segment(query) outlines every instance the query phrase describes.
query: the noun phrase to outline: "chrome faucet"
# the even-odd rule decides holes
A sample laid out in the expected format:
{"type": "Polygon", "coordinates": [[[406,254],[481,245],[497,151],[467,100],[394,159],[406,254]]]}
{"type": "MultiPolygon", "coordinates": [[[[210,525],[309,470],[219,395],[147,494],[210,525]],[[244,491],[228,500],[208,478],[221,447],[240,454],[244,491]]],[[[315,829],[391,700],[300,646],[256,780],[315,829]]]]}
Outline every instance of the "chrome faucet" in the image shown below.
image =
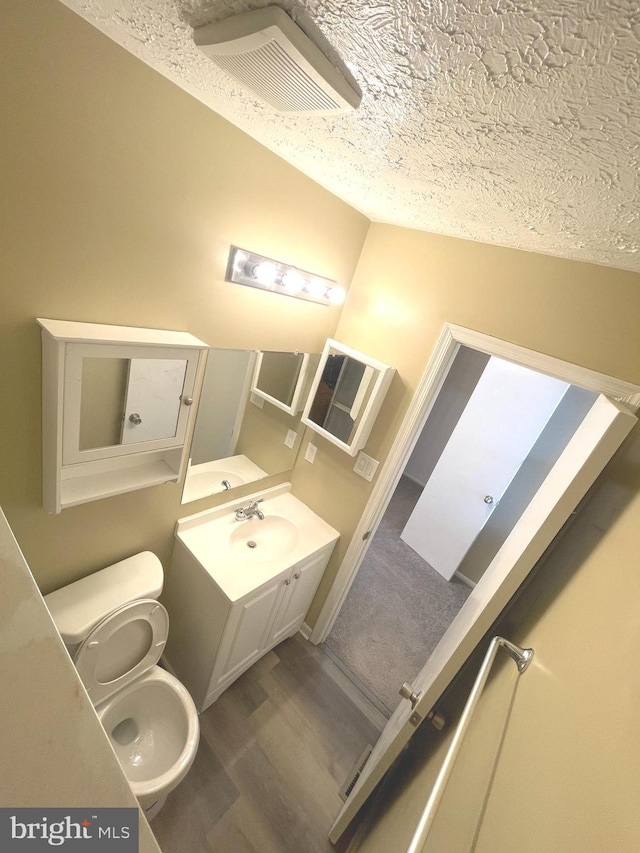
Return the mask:
{"type": "Polygon", "coordinates": [[[239,521],[248,519],[255,516],[260,520],[264,520],[264,513],[256,506],[265,499],[259,499],[253,502],[252,502],[245,507],[240,508],[235,511],[235,519],[239,521]]]}

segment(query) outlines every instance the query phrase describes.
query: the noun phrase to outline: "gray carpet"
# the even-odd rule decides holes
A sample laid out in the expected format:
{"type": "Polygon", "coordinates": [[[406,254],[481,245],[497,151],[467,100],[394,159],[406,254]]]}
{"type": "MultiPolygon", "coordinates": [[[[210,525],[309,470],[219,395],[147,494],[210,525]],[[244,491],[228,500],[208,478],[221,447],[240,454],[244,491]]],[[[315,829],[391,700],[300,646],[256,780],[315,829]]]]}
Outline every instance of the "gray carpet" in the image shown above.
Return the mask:
{"type": "Polygon", "coordinates": [[[331,652],[391,713],[399,702],[398,690],[403,681],[411,682],[420,670],[469,594],[471,589],[456,578],[446,581],[399,538],[400,534],[420,495],[422,488],[406,477],[402,477],[334,626],[325,644],[331,652]]]}

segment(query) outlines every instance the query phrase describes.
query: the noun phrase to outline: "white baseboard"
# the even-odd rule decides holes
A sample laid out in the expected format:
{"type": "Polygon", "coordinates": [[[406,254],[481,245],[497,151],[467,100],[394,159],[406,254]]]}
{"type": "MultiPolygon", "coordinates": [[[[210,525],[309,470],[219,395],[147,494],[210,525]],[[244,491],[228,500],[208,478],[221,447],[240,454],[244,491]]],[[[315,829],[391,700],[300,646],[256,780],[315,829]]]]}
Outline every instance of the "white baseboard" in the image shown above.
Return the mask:
{"type": "Polygon", "coordinates": [[[426,483],[422,482],[415,477],[410,474],[406,473],[406,471],[404,471],[401,475],[405,477],[422,488],[424,488],[426,484],[426,483]]]}
{"type": "Polygon", "coordinates": [[[312,629],[306,622],[301,625],[300,632],[304,639],[310,640],[312,629]]]}
{"type": "Polygon", "coordinates": [[[457,571],[453,575],[471,588],[475,588],[476,583],[457,571]]]}

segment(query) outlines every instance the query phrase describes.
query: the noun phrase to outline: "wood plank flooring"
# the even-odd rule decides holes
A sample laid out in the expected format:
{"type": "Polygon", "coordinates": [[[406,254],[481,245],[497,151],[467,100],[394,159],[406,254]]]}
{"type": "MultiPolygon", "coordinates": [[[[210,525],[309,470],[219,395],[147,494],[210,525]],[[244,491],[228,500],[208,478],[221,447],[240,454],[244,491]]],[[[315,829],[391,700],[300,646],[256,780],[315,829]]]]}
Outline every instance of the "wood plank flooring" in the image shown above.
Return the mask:
{"type": "Polygon", "coordinates": [[[282,643],[249,670],[200,716],[201,738],[197,757],[187,777],[170,796],[151,826],[164,853],[329,853],[334,850],[326,836],[341,805],[339,791],[367,744],[374,744],[386,720],[323,652],[298,635],[282,643]]]}

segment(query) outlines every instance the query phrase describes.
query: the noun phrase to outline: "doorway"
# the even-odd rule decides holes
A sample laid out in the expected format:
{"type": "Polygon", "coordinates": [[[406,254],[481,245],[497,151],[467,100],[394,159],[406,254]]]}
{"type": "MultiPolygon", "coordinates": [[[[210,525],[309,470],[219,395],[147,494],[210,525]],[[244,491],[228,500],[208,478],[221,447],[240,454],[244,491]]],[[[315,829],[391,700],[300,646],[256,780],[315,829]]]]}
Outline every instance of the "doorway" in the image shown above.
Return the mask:
{"type": "Polygon", "coordinates": [[[388,718],[400,701],[398,689],[403,680],[411,680],[420,670],[471,591],[471,587],[455,576],[450,582],[441,576],[401,539],[401,534],[422,492],[422,487],[406,476],[402,476],[378,528],[358,574],[332,629],[323,646],[329,655],[388,718]]]}
{"type": "Polygon", "coordinates": [[[398,689],[403,681],[412,681],[423,666],[596,399],[596,394],[462,345],[458,351],[405,466],[351,588],[324,644],[325,649],[387,716],[400,704],[398,689]],[[466,531],[470,544],[457,549],[456,567],[444,575],[436,560],[426,561],[430,554],[415,548],[415,540],[406,531],[431,528],[431,535],[437,537],[440,531],[450,540],[472,515],[468,504],[450,501],[452,490],[445,487],[461,473],[464,481],[455,486],[456,494],[471,488],[471,500],[482,507],[477,529],[466,531]],[[479,481],[472,492],[471,472],[476,447],[493,454],[492,466],[479,465],[479,481]],[[518,371],[512,391],[505,387],[504,370],[518,371]],[[429,504],[429,491],[439,478],[435,500],[429,504]],[[489,491],[496,497],[490,504],[481,502],[489,491]],[[447,518],[429,518],[443,511],[447,518]]]}

